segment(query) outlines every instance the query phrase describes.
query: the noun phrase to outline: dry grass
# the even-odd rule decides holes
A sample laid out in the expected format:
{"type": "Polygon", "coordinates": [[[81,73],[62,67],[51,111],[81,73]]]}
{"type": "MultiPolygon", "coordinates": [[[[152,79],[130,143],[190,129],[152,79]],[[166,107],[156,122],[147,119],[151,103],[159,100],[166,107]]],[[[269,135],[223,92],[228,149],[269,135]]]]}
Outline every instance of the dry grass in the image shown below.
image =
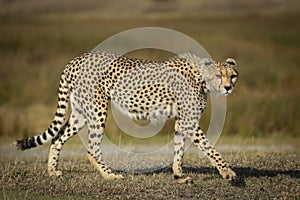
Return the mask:
{"type": "Polygon", "coordinates": [[[299,181],[300,177],[299,158],[298,154],[290,153],[261,153],[257,154],[235,153],[225,154],[226,159],[230,162],[240,178],[235,183],[230,183],[224,180],[218,175],[216,170],[212,168],[206,159],[201,160],[194,154],[190,154],[186,156],[184,170],[187,175],[194,178],[194,183],[190,185],[176,183],[172,178],[171,168],[169,167],[157,172],[137,175],[122,173],[126,179],[119,181],[105,181],[101,177],[91,166],[85,158],[65,160],[60,164],[60,168],[63,169],[65,174],[63,178],[57,179],[48,177],[45,170],[46,164],[45,160],[34,160],[25,162],[2,162],[0,168],[0,185],[2,192],[0,199],[92,199],[98,198],[103,199],[196,199],[273,199],[299,199],[300,195],[299,181]]]}

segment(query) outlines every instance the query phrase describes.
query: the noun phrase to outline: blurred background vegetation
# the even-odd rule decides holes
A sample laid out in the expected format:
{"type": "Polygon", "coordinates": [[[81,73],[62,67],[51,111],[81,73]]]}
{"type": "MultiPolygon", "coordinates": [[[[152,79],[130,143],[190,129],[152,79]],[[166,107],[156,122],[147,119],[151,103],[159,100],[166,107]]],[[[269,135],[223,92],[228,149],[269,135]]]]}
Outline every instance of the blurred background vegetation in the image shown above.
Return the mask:
{"type": "MultiPolygon", "coordinates": [[[[57,96],[57,89],[60,75],[66,63],[74,57],[91,50],[102,41],[108,37],[125,30],[138,27],[151,26],[170,28],[181,32],[195,39],[209,52],[213,59],[222,61],[231,56],[237,60],[240,74],[239,80],[234,94],[228,97],[228,107],[224,134],[230,135],[261,138],[275,136],[299,139],[300,121],[300,89],[299,85],[300,59],[300,2],[296,0],[220,0],[216,1],[204,0],[125,0],[121,1],[111,0],[0,0],[0,137],[17,138],[32,135],[43,131],[49,126],[56,108],[57,96]]],[[[152,50],[149,56],[158,60],[161,54],[152,50]]],[[[204,116],[203,127],[209,123],[209,113],[204,116]]]]}

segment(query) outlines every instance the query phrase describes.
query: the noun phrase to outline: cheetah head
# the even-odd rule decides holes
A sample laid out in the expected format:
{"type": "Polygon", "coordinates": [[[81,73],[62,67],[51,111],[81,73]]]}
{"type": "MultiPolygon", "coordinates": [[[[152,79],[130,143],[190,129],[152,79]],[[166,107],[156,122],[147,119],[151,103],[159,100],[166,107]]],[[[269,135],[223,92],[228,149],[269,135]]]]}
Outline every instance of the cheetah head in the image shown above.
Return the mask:
{"type": "Polygon", "coordinates": [[[218,80],[217,88],[215,88],[217,91],[223,95],[227,96],[227,95],[232,93],[234,89],[234,87],[236,83],[238,78],[237,65],[235,60],[231,58],[227,58],[225,62],[215,62],[214,64],[217,70],[215,75],[215,79],[218,80]]]}
{"type": "Polygon", "coordinates": [[[226,96],[232,93],[238,77],[237,64],[235,60],[231,58],[227,58],[225,62],[217,62],[212,60],[208,58],[203,58],[189,52],[181,55],[179,57],[186,59],[188,63],[196,67],[199,72],[204,80],[206,85],[206,89],[210,92],[218,93],[222,95],[226,96]]]}

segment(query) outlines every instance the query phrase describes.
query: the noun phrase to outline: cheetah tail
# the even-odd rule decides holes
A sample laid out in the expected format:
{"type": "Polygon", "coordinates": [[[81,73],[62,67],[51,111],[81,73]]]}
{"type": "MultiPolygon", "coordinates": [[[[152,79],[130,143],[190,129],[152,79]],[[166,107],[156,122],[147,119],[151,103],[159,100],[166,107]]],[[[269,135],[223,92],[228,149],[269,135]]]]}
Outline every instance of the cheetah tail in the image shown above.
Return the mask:
{"type": "Polygon", "coordinates": [[[57,108],[54,119],[49,127],[46,131],[41,134],[23,139],[21,140],[16,140],[13,144],[13,146],[17,149],[24,150],[32,148],[45,144],[58,135],[59,130],[61,129],[65,119],[68,108],[69,96],[69,89],[67,81],[65,78],[64,73],[61,77],[58,92],[58,101],[57,108]]]}

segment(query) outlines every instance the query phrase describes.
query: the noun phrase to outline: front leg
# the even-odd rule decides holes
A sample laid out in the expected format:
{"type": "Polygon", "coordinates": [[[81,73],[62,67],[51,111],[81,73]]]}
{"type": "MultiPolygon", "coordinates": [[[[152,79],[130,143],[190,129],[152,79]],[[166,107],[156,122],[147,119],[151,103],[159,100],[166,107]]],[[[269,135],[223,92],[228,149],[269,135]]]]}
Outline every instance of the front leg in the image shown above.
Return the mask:
{"type": "Polygon", "coordinates": [[[203,131],[199,128],[198,129],[195,134],[191,137],[193,143],[200,149],[205,153],[210,160],[214,167],[215,166],[216,167],[221,175],[224,179],[233,180],[236,178],[236,174],[235,173],[223,159],[221,156],[221,154],[215,150],[206,137],[203,131]]]}

